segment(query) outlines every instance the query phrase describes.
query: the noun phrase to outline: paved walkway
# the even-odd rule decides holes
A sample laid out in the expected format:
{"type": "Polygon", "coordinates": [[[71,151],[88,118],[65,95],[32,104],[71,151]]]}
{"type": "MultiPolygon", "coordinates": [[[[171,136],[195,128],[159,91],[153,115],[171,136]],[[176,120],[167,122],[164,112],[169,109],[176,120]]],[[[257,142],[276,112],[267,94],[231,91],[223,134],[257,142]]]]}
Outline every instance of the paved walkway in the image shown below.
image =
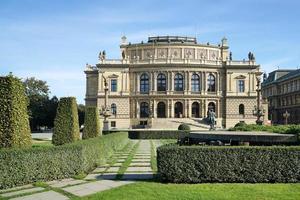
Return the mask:
{"type": "MultiPolygon", "coordinates": [[[[32,184],[5,190],[0,190],[0,198],[2,197],[10,199],[21,200],[65,200],[76,196],[81,197],[124,185],[134,183],[135,181],[153,179],[154,172],[151,167],[151,140],[144,140],[138,141],[134,141],[132,141],[133,145],[125,151],[119,151],[115,153],[107,164],[100,166],[82,180],[78,180],[71,178],[60,180],[51,181],[46,183],[49,187],[39,187],[32,185],[32,184]],[[64,191],[62,192],[56,192],[58,191],[64,191]]],[[[161,145],[160,141],[153,139],[152,144],[154,148],[161,145]]]]}

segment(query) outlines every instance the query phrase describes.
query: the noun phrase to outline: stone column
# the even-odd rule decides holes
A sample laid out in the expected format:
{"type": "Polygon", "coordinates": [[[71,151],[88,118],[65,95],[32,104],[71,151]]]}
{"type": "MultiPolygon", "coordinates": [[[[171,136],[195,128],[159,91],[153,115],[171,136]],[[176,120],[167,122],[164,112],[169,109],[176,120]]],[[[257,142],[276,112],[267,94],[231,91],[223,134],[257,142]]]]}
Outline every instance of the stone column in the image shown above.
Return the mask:
{"type": "Polygon", "coordinates": [[[185,70],[183,74],[184,76],[184,94],[187,94],[188,90],[188,72],[186,71],[185,70]]]}
{"type": "Polygon", "coordinates": [[[138,100],[136,100],[136,110],[135,108],[136,112],[136,118],[140,118],[140,108],[138,100]]]}
{"type": "Polygon", "coordinates": [[[171,94],[174,90],[174,72],[169,73],[171,74],[171,77],[170,82],[171,80],[170,88],[171,94]]]}
{"type": "Polygon", "coordinates": [[[169,118],[170,116],[170,110],[169,103],[169,99],[167,99],[166,102],[166,118],[169,118]]]}
{"type": "Polygon", "coordinates": [[[175,100],[171,99],[171,118],[174,118],[174,101],[175,100]]]}
{"type": "Polygon", "coordinates": [[[153,111],[153,117],[156,118],[157,118],[157,107],[156,103],[157,103],[155,99],[153,99],[153,108],[152,113],[153,111]]]}
{"type": "Polygon", "coordinates": [[[136,90],[139,94],[140,92],[140,74],[138,73],[136,73],[136,90]]]}
{"type": "Polygon", "coordinates": [[[98,92],[97,90],[98,94],[100,92],[104,92],[103,85],[103,83],[102,72],[98,72],[98,92]]]}
{"type": "Polygon", "coordinates": [[[207,85],[206,76],[207,72],[204,72],[203,75],[203,82],[204,90],[204,94],[207,94],[207,85]]]}
{"type": "Polygon", "coordinates": [[[154,81],[153,79],[154,83],[154,87],[153,91],[155,91],[156,93],[157,89],[157,77],[158,73],[156,72],[154,72],[154,81]]]}

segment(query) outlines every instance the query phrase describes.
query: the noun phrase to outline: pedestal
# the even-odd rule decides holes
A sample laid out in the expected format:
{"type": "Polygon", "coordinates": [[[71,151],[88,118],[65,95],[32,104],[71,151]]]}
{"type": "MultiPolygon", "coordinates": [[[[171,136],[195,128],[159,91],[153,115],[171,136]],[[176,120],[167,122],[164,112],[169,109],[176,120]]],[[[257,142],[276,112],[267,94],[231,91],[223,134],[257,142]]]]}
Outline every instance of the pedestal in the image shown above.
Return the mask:
{"type": "Polygon", "coordinates": [[[109,121],[108,120],[104,120],[103,123],[103,131],[109,131],[109,121]]]}

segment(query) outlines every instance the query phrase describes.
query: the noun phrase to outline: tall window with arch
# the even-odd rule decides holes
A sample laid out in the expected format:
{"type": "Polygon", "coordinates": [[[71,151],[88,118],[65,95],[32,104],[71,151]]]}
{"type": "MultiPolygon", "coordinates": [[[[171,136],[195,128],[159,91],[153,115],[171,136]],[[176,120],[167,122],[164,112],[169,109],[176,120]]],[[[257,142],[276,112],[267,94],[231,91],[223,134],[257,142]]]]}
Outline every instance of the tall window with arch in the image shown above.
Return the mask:
{"type": "Polygon", "coordinates": [[[163,73],[159,73],[161,74],[158,74],[157,79],[157,91],[166,91],[166,77],[163,73]]]}
{"type": "Polygon", "coordinates": [[[117,107],[115,103],[112,103],[111,106],[111,112],[113,115],[117,115],[117,107]]]}
{"type": "Polygon", "coordinates": [[[143,118],[148,118],[149,116],[149,104],[146,102],[142,102],[140,105],[140,117],[143,118]]]}
{"type": "Polygon", "coordinates": [[[239,107],[239,113],[240,115],[244,115],[245,113],[245,109],[244,104],[240,104],[239,107]]]}
{"type": "Polygon", "coordinates": [[[143,73],[140,78],[140,92],[143,93],[148,93],[149,91],[149,76],[145,73],[143,73]]]}
{"type": "Polygon", "coordinates": [[[184,89],[184,79],[182,74],[178,73],[177,73],[174,78],[174,90],[177,91],[183,91],[184,89]]]}
{"type": "Polygon", "coordinates": [[[214,75],[210,73],[208,76],[207,81],[208,88],[207,91],[210,92],[215,92],[215,76],[214,75]]]}
{"type": "Polygon", "coordinates": [[[195,74],[193,74],[191,80],[191,86],[192,92],[199,92],[200,90],[200,79],[199,75],[195,74]]]}

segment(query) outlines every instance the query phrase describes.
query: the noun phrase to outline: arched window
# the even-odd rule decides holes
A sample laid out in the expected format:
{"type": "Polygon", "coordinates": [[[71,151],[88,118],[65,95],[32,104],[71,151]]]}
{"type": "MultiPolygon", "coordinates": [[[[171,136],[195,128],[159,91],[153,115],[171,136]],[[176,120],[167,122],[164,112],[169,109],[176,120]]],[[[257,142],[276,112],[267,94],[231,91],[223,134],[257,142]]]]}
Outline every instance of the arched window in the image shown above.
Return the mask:
{"type": "Polygon", "coordinates": [[[182,74],[177,73],[174,78],[174,87],[175,91],[183,91],[184,89],[184,85],[183,83],[184,79],[182,74]]]}
{"type": "Polygon", "coordinates": [[[208,86],[208,90],[206,91],[210,92],[214,92],[215,90],[215,76],[213,74],[209,74],[208,77],[207,82],[208,86]]]}
{"type": "Polygon", "coordinates": [[[216,106],[214,102],[210,102],[208,105],[208,111],[212,110],[214,113],[215,111],[216,106]]]}
{"type": "Polygon", "coordinates": [[[199,112],[200,108],[199,110],[200,106],[198,102],[193,102],[192,107],[192,117],[197,118],[199,118],[199,112]]]}
{"type": "Polygon", "coordinates": [[[166,116],[166,104],[163,102],[159,102],[157,105],[157,117],[160,118],[165,118],[166,116]]]}
{"type": "Polygon", "coordinates": [[[160,73],[157,77],[157,91],[166,91],[166,76],[164,74],[160,73]]]}
{"type": "Polygon", "coordinates": [[[145,102],[142,102],[140,105],[140,117],[143,118],[148,118],[149,116],[149,104],[145,102]]]}
{"type": "Polygon", "coordinates": [[[240,115],[244,115],[245,113],[245,111],[244,104],[240,104],[239,107],[239,113],[240,115]]]}
{"type": "Polygon", "coordinates": [[[200,91],[200,79],[199,75],[195,74],[193,74],[191,80],[191,88],[193,92],[197,92],[200,91]]]}
{"type": "Polygon", "coordinates": [[[111,104],[111,113],[114,115],[118,114],[117,113],[117,107],[115,103],[111,104]]]}
{"type": "Polygon", "coordinates": [[[176,102],[175,105],[174,109],[175,117],[176,118],[182,118],[183,114],[183,104],[180,102],[176,102]]]}
{"type": "Polygon", "coordinates": [[[144,74],[141,75],[140,80],[140,92],[143,93],[148,93],[149,91],[149,77],[148,75],[144,73],[144,74]]]}

